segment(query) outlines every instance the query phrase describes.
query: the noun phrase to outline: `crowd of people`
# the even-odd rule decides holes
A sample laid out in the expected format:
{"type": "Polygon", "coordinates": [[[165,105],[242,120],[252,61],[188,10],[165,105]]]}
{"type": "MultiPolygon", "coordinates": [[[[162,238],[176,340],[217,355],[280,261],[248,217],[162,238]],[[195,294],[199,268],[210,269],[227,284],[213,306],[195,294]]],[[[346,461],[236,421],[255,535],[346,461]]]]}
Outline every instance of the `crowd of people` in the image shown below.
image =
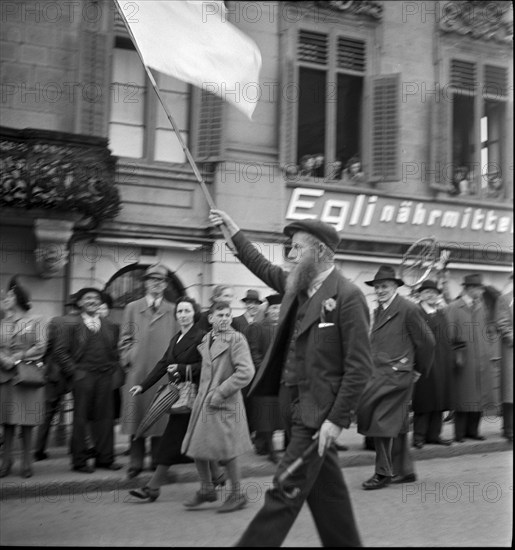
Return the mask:
{"type": "Polygon", "coordinates": [[[196,300],[185,295],[172,304],[164,296],[170,277],[166,265],[154,264],[144,272],[145,296],[125,306],[121,327],[109,320],[113,300],[100,289],[83,287],[66,302],[68,312],[47,322],[32,313],[29,292],[16,276],[12,278],[1,304],[0,359],[0,423],[4,426],[0,477],[11,475],[16,427],[20,427],[22,446],[20,476],[33,476],[32,461],[46,460],[49,430],[65,394],[73,393],[73,425],[69,451],[72,469],[86,475],[98,468],[120,470],[114,451],[114,428],[117,421],[130,442],[127,478],[136,478],[145,468],[146,455],[150,454],[151,481],[129,493],[137,500],[156,501],[171,465],[194,461],[201,487],[184,505],[188,510],[218,500],[217,487],[228,485],[227,496],[217,512],[233,512],[247,504],[241,485],[239,456],[252,450],[278,465],[273,488],[267,491],[263,506],[237,543],[242,546],[281,545],[304,502],[308,502],[324,545],[357,546],[361,544],[348,490],[338,464],[336,439],[353,423],[376,454],[374,474],[362,484],[365,490],[378,490],[392,483],[414,482],[417,478],[410,447],[459,444],[467,438],[479,440],[482,414],[498,411],[502,418],[502,436],[513,442],[513,274],[503,292],[484,285],[481,274],[471,273],[464,276],[460,296],[446,301],[440,283],[426,279],[408,299],[397,290],[405,284],[392,267],[384,264],[366,284],[373,288],[378,302],[371,319],[363,291],[340,274],[333,261],[340,238],[332,226],[315,220],[301,220],[285,226],[284,233],[292,241],[288,258],[293,268],[288,272],[264,259],[225,211],[211,210],[210,223],[226,225],[241,262],[275,292],[262,300],[257,291],[250,288],[241,299],[246,312],[233,316],[234,289],[229,283],[215,286],[208,311],[202,312],[196,300]],[[191,410],[161,416],[142,435],[137,431],[161,384],[190,380],[199,388],[191,410]],[[46,385],[24,385],[15,381],[18,363],[44,364],[46,385]],[[454,442],[441,437],[445,412],[454,419],[454,442]],[[279,430],[284,433],[284,454],[280,457],[273,435],[279,430]],[[302,464],[292,472],[286,469],[302,455],[302,464]],[[33,448],[32,431],[38,427],[33,448]]]}

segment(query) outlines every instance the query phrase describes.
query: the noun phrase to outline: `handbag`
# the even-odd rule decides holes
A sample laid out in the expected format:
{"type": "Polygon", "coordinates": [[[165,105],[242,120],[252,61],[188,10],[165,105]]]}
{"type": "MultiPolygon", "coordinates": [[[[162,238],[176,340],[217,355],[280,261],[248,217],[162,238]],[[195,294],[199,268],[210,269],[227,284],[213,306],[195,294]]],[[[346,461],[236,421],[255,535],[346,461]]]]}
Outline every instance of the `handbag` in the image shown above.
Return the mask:
{"type": "Polygon", "coordinates": [[[35,388],[44,386],[46,383],[46,375],[43,361],[38,361],[20,360],[15,363],[16,373],[12,380],[12,384],[22,386],[35,388]]]}
{"type": "Polygon", "coordinates": [[[193,382],[192,377],[191,366],[187,364],[186,371],[186,380],[183,382],[178,384],[179,392],[179,399],[174,403],[172,405],[170,409],[170,414],[187,414],[191,412],[195,400],[198,392],[197,385],[193,382]]]}

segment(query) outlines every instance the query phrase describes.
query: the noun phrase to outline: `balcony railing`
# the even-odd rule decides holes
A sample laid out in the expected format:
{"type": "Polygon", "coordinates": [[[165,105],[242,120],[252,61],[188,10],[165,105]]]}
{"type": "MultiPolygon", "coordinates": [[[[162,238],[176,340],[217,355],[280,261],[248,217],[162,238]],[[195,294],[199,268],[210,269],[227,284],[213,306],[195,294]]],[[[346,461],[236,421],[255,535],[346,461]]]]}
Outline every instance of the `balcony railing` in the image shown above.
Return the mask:
{"type": "Polygon", "coordinates": [[[115,170],[116,158],[112,156],[107,146],[107,139],[41,130],[26,129],[22,130],[0,127],[0,207],[43,210],[53,214],[77,214],[83,217],[77,225],[86,229],[91,229],[97,226],[103,221],[114,218],[120,211],[120,196],[115,181],[115,170]]]}

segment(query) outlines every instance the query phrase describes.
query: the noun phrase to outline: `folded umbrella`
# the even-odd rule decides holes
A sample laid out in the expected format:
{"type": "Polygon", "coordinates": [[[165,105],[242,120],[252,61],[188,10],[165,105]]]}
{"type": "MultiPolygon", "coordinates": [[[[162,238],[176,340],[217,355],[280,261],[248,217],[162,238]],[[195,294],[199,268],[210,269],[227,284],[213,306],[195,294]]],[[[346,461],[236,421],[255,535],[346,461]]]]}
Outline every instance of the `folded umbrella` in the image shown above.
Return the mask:
{"type": "Polygon", "coordinates": [[[134,437],[137,438],[144,437],[146,432],[161,416],[170,411],[171,406],[179,397],[179,387],[174,383],[168,383],[161,386],[158,390],[150,406],[138,427],[134,437]]]}

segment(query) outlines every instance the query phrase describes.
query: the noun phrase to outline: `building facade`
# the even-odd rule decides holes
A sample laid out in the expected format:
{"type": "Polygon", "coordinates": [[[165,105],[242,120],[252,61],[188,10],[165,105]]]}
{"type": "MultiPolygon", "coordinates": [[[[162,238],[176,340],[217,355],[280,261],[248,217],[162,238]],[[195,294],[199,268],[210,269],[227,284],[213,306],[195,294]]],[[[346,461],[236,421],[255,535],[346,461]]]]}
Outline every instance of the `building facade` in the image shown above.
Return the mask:
{"type": "MultiPolygon", "coordinates": [[[[343,238],[336,255],[340,269],[374,299],[364,281],[372,278],[380,263],[398,266],[413,243],[425,238],[450,252],[451,294],[458,295],[463,274],[480,271],[487,283],[503,289],[513,265],[513,90],[512,11],[511,2],[392,2],[388,1],[226,2],[225,14],[211,5],[204,17],[225,17],[256,42],[264,59],[259,82],[243,92],[257,103],[252,122],[217,95],[157,73],[156,80],[217,207],[227,211],[271,261],[282,264],[285,256],[284,224],[297,219],[318,218],[334,224],[343,238]]],[[[2,47],[2,183],[0,205],[2,240],[2,289],[12,273],[25,275],[38,311],[49,316],[60,314],[66,296],[84,285],[106,288],[115,299],[115,315],[142,291],[140,276],[145,266],[161,260],[171,271],[170,298],[186,292],[207,307],[213,285],[230,282],[241,299],[248,288],[270,291],[241,266],[208,221],[209,206],[162,109],[113,1],[104,0],[77,2],[26,1],[1,3],[2,47]]]]}

